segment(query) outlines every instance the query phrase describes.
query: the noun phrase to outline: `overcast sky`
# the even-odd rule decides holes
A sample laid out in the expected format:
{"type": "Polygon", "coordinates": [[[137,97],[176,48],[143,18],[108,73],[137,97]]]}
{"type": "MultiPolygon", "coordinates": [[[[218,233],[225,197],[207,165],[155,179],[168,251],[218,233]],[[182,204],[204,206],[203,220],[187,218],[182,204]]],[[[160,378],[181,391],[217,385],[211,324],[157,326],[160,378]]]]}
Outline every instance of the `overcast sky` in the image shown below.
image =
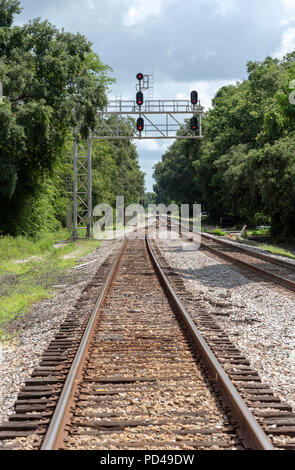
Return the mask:
{"type": "MultiPolygon", "coordinates": [[[[191,89],[198,89],[202,105],[210,107],[213,96],[221,86],[246,78],[246,63],[250,60],[262,60],[268,55],[279,57],[295,49],[295,0],[48,0],[44,2],[37,0],[22,0],[23,11],[16,21],[20,24],[36,17],[47,19],[58,27],[69,31],[82,33],[93,43],[93,47],[103,62],[113,67],[113,77],[117,79],[110,93],[111,99],[118,95],[126,99],[134,99],[135,76],[139,72],[154,72],[154,99],[189,99],[191,89]]],[[[152,167],[160,158],[171,141],[142,141],[137,144],[142,169],[146,174],[146,184],[148,191],[152,190],[152,167]]]]}

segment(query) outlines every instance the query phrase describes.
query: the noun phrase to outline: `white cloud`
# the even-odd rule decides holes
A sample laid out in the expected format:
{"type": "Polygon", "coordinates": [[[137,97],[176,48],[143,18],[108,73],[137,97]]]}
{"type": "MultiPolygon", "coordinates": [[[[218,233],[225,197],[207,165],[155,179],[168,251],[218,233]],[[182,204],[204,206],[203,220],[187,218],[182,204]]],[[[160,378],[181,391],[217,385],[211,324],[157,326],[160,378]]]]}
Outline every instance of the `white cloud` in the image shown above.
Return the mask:
{"type": "Polygon", "coordinates": [[[151,0],[148,2],[144,2],[141,0],[134,0],[133,4],[128,10],[126,14],[123,19],[123,24],[128,27],[132,27],[145,22],[148,18],[160,16],[162,12],[163,5],[165,4],[164,0],[151,0]]]}
{"type": "Polygon", "coordinates": [[[291,52],[295,50],[295,28],[293,27],[289,27],[288,29],[284,31],[281,38],[281,42],[279,47],[275,50],[273,55],[278,58],[283,58],[283,57],[286,53],[291,52]]]}
{"type": "Polygon", "coordinates": [[[177,50],[175,46],[173,45],[171,45],[168,50],[167,53],[168,56],[172,56],[176,51],[177,50]]]}
{"type": "Polygon", "coordinates": [[[216,52],[214,51],[205,51],[204,55],[205,59],[209,59],[215,56],[216,56],[216,52]]]}
{"type": "Polygon", "coordinates": [[[282,28],[281,38],[280,40],[280,44],[275,50],[273,54],[276,58],[283,58],[286,53],[294,51],[295,47],[295,27],[290,25],[295,22],[295,4],[294,0],[281,0],[282,8],[282,18],[279,22],[279,24],[282,28]]]}
{"type": "Polygon", "coordinates": [[[92,10],[95,10],[96,8],[96,4],[94,0],[87,0],[88,7],[92,10]]]}
{"type": "Polygon", "coordinates": [[[295,7],[294,0],[281,0],[283,8],[285,11],[285,13],[289,13],[295,12],[295,7]]]}
{"type": "Polygon", "coordinates": [[[285,26],[291,23],[295,20],[295,4],[294,0],[281,0],[282,6],[282,15],[283,17],[279,22],[280,25],[285,26]]]}
{"type": "MultiPolygon", "coordinates": [[[[210,0],[215,4],[217,8],[216,13],[223,17],[225,17],[233,13],[237,10],[237,1],[235,0],[210,0]]],[[[208,0],[204,0],[206,1],[208,0]]]]}
{"type": "Polygon", "coordinates": [[[143,140],[141,141],[137,141],[136,145],[137,145],[139,151],[156,152],[161,153],[161,154],[165,152],[167,148],[173,141],[168,140],[164,142],[159,140],[143,140]]]}
{"type": "Polygon", "coordinates": [[[155,152],[153,151],[159,152],[161,151],[161,147],[158,142],[157,140],[142,140],[137,143],[137,147],[142,151],[150,151],[155,152]]]}
{"type": "Polygon", "coordinates": [[[295,20],[295,16],[292,16],[292,17],[280,20],[279,25],[284,26],[288,25],[289,24],[294,22],[295,20]]]}

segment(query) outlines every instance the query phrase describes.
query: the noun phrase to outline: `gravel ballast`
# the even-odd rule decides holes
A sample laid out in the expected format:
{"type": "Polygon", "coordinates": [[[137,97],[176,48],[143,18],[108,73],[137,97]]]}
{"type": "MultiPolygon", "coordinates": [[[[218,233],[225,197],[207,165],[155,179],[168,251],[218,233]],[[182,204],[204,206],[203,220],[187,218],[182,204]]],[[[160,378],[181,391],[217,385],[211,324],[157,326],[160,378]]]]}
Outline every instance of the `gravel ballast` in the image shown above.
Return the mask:
{"type": "Polygon", "coordinates": [[[183,279],[187,289],[199,298],[201,303],[213,316],[215,320],[236,346],[251,362],[253,366],[259,373],[264,382],[269,384],[278,397],[291,405],[295,409],[295,315],[294,293],[285,293],[283,289],[264,281],[253,281],[226,262],[219,261],[193,248],[193,243],[185,243],[180,239],[166,240],[159,239],[157,244],[167,261],[183,279]],[[183,251],[183,245],[188,249],[183,251]]]}
{"type": "MultiPolygon", "coordinates": [[[[184,242],[178,239],[157,241],[158,246],[170,265],[183,277],[186,287],[196,297],[200,298],[201,305],[207,309],[237,347],[251,362],[265,383],[269,384],[281,400],[289,403],[295,411],[295,312],[294,295],[263,281],[253,281],[226,262],[218,261],[193,247],[192,243],[185,243],[187,250],[183,250],[184,242]]],[[[105,242],[93,253],[81,259],[78,267],[74,267],[75,282],[66,286],[60,286],[55,297],[36,304],[30,313],[10,324],[9,333],[18,332],[17,338],[13,344],[0,344],[0,422],[4,422],[13,412],[13,406],[18,393],[33,370],[39,363],[43,352],[54,337],[66,316],[71,310],[86,284],[94,275],[99,267],[110,254],[119,249],[122,240],[105,242]]],[[[30,442],[27,438],[26,445],[30,442]]]]}
{"type": "Polygon", "coordinates": [[[0,423],[4,422],[13,412],[13,406],[19,392],[24,385],[25,381],[31,374],[35,367],[39,364],[41,356],[58,331],[61,324],[71,310],[87,284],[95,274],[100,266],[112,252],[119,250],[122,240],[105,241],[93,252],[83,257],[67,276],[70,281],[67,285],[56,286],[57,292],[53,298],[47,299],[34,305],[31,312],[11,322],[7,327],[7,331],[11,334],[16,334],[16,338],[11,342],[0,343],[0,423]]]}

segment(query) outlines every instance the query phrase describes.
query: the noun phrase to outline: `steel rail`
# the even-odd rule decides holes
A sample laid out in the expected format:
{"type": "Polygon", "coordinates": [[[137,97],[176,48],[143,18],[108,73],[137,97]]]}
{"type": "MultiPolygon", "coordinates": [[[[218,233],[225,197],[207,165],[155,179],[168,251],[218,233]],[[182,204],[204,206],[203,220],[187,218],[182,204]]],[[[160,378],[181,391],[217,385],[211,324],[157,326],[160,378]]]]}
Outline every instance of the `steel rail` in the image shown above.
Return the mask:
{"type": "Polygon", "coordinates": [[[222,252],[215,248],[214,248],[207,244],[202,242],[202,245],[207,249],[213,253],[233,263],[242,267],[243,268],[256,273],[265,278],[283,286],[284,287],[290,290],[295,291],[295,282],[280,276],[276,275],[265,270],[257,267],[244,261],[238,259],[232,256],[222,252]]]}
{"type": "Polygon", "coordinates": [[[233,384],[197,328],[180,300],[176,294],[164,272],[160,266],[153,251],[148,237],[146,235],[146,241],[149,254],[154,265],[165,288],[173,302],[181,319],[184,323],[194,344],[197,348],[210,373],[210,377],[220,391],[224,401],[229,407],[234,418],[239,424],[239,434],[250,448],[254,450],[275,450],[270,441],[241,397],[239,393],[233,384]]]}
{"type": "MultiPolygon", "coordinates": [[[[290,262],[292,261],[278,259],[255,251],[250,250],[245,246],[241,246],[233,245],[233,242],[219,239],[210,234],[205,232],[201,232],[201,236],[206,239],[214,241],[219,244],[232,248],[245,253],[252,257],[264,260],[272,264],[275,264],[284,267],[291,270],[295,270],[295,263],[290,262]]],[[[196,233],[189,226],[189,232],[196,233]]],[[[172,223],[172,219],[168,216],[168,220],[172,223]]]]}
{"type": "Polygon", "coordinates": [[[119,264],[127,245],[128,239],[125,238],[121,248],[110,270],[96,303],[84,333],[79,347],[68,375],[49,427],[41,447],[41,450],[57,450],[61,434],[66,421],[66,418],[69,412],[69,399],[77,382],[77,378],[81,368],[82,360],[85,355],[91,336],[93,329],[94,331],[97,316],[101,309],[119,264]]]}
{"type": "Polygon", "coordinates": [[[223,240],[217,239],[210,235],[202,232],[202,237],[203,237],[210,240],[215,241],[219,244],[232,248],[237,249],[237,250],[245,253],[252,257],[264,260],[270,263],[278,265],[284,267],[291,270],[295,270],[295,264],[292,263],[286,260],[281,260],[250,250],[243,246],[240,246],[232,245],[232,242],[223,240]]]}
{"type": "MultiPolygon", "coordinates": [[[[215,382],[225,401],[231,409],[233,417],[240,423],[239,431],[243,439],[252,449],[269,450],[274,450],[273,446],[249,410],[203,338],[187,313],[174,291],[155,257],[149,242],[148,237],[146,237],[147,248],[155,267],[166,287],[168,292],[187,327],[191,337],[197,345],[210,373],[211,379],[215,382]]],[[[127,239],[125,239],[118,255],[108,275],[91,316],[80,345],[67,378],[52,419],[44,440],[40,450],[54,450],[62,447],[62,435],[68,417],[70,412],[70,404],[69,399],[77,383],[82,367],[82,360],[85,356],[95,324],[97,317],[107,295],[119,264],[127,245],[127,239]]]]}
{"type": "MultiPolygon", "coordinates": [[[[201,246],[202,246],[218,256],[222,257],[228,261],[252,272],[254,272],[263,277],[292,291],[295,291],[295,282],[281,276],[279,276],[263,269],[255,266],[244,261],[240,260],[235,257],[218,250],[205,243],[201,240],[201,246]]],[[[226,244],[230,247],[230,242],[220,241],[210,237],[210,240],[217,242],[215,243],[226,244]]],[[[206,238],[203,233],[196,235],[200,236],[201,234],[201,238],[206,238]]],[[[255,257],[256,254],[252,255],[252,252],[249,252],[249,256],[255,257]]],[[[192,234],[196,233],[189,230],[188,233],[192,234]]],[[[266,258],[266,262],[267,261],[271,263],[273,262],[266,258]]],[[[273,264],[280,264],[281,266],[285,265],[276,262],[273,264]]],[[[244,251],[248,254],[248,250],[246,248],[244,251]]],[[[182,231],[181,237],[185,238],[182,231]]],[[[237,249],[243,249],[238,247],[237,247],[237,249]]],[[[171,224],[171,219],[169,219],[169,220],[171,224]]],[[[234,250],[236,247],[233,247],[234,250]]]]}

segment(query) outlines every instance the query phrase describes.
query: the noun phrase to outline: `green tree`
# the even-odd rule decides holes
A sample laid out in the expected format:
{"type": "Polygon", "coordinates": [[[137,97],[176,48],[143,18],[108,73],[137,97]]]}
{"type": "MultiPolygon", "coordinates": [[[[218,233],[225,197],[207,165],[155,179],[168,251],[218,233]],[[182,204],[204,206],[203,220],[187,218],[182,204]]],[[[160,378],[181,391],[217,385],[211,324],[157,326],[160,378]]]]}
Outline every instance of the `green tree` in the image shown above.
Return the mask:
{"type": "MultiPolygon", "coordinates": [[[[95,153],[99,149],[99,153],[94,154],[94,164],[97,171],[97,176],[100,173],[104,180],[100,182],[101,190],[97,192],[95,197],[98,202],[106,202],[111,201],[115,202],[117,196],[124,196],[126,204],[139,203],[143,196],[144,192],[144,175],[140,169],[136,147],[129,139],[124,140],[114,140],[102,141],[94,145],[95,153]],[[105,172],[100,172],[101,168],[105,168],[105,172]],[[109,194],[107,197],[106,193],[106,187],[109,194]],[[104,155],[104,150],[106,153],[106,158],[104,155]],[[101,189],[103,185],[105,190],[101,189]]],[[[119,118],[118,124],[121,135],[130,136],[134,134],[135,126],[134,120],[129,118],[119,118]]],[[[104,135],[110,135],[109,129],[116,124],[115,117],[111,116],[104,121],[106,125],[104,131],[104,135]]],[[[98,135],[100,129],[98,128],[98,135]]]]}
{"type": "Polygon", "coordinates": [[[146,192],[144,196],[144,207],[147,208],[148,208],[149,205],[153,205],[156,204],[157,200],[157,196],[156,193],[152,192],[146,192]]]}
{"type": "MultiPolygon", "coordinates": [[[[0,202],[1,206],[0,223],[0,230],[13,234],[27,232],[28,228],[23,216],[43,196],[46,183],[54,174],[55,166],[63,154],[69,134],[77,123],[81,134],[84,138],[90,129],[94,129],[97,109],[106,106],[106,89],[110,81],[108,74],[109,68],[102,64],[98,56],[93,52],[91,43],[83,36],[60,31],[48,22],[36,19],[21,27],[12,25],[14,15],[20,12],[20,2],[12,0],[0,1],[0,47],[1,51],[0,66],[0,79],[3,83],[5,99],[0,108],[0,119],[2,124],[0,132],[0,202]]],[[[42,223],[46,225],[45,217],[42,223]]]]}
{"type": "Polygon", "coordinates": [[[223,215],[233,215],[237,221],[253,224],[261,217],[271,220],[272,230],[275,236],[294,237],[294,172],[295,106],[289,100],[291,80],[295,80],[295,51],[280,60],[268,57],[261,62],[251,62],[247,64],[248,80],[220,88],[213,99],[212,108],[206,113],[203,124],[204,139],[199,146],[191,141],[173,145],[155,168],[155,190],[165,203],[185,199],[183,192],[189,196],[192,189],[199,192],[199,200],[203,205],[203,209],[209,212],[213,220],[217,221],[223,215]],[[191,176],[188,175],[190,161],[192,166],[191,176]],[[185,186],[189,181],[189,189],[185,186]]]}
{"type": "Polygon", "coordinates": [[[157,196],[157,203],[162,203],[167,204],[173,202],[179,205],[184,204],[193,204],[200,201],[200,192],[194,181],[195,174],[193,164],[195,153],[198,153],[199,143],[189,144],[185,141],[176,140],[174,143],[162,157],[162,161],[156,164],[154,168],[154,178],[156,182],[154,186],[154,190],[157,196]]]}

